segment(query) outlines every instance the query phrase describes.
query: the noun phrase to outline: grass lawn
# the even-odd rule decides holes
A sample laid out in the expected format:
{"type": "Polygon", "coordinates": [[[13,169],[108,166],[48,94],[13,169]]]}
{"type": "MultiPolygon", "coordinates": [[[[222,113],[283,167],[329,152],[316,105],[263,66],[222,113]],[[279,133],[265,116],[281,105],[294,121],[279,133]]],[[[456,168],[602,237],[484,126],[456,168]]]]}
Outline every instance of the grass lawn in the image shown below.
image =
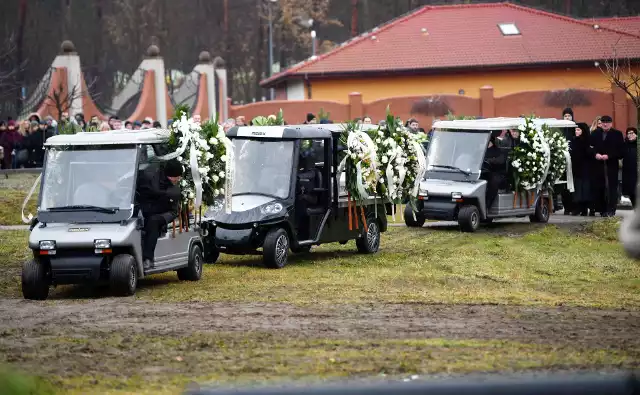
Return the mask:
{"type": "MultiPolygon", "coordinates": [[[[205,266],[202,280],[196,283],[179,282],[174,272],[150,277],[140,282],[137,298],[168,302],[195,301],[283,302],[298,304],[318,304],[376,302],[394,303],[514,304],[519,305],[575,306],[638,309],[640,305],[640,265],[626,257],[616,238],[617,219],[592,222],[579,230],[528,224],[494,224],[490,230],[474,234],[464,234],[454,229],[425,229],[391,228],[383,235],[380,253],[373,255],[356,255],[353,241],[344,246],[333,244],[314,249],[311,254],[292,257],[289,266],[282,270],[270,270],[262,267],[258,256],[221,256],[218,264],[205,266]]],[[[27,231],[0,232],[0,262],[3,272],[0,282],[0,295],[19,297],[19,264],[29,256],[26,247],[27,231]]],[[[53,298],[91,297],[94,291],[76,287],[59,287],[52,294],[53,298]]]]}
{"type": "MultiPolygon", "coordinates": [[[[23,225],[20,211],[24,200],[37,177],[37,174],[11,174],[7,179],[4,175],[0,176],[0,225],[23,225]]],[[[38,187],[29,202],[25,211],[25,217],[30,213],[35,216],[39,187],[38,187]]]]}
{"type": "MultiPolygon", "coordinates": [[[[304,306],[373,303],[493,304],[539,306],[577,306],[637,310],[640,306],[640,265],[626,257],[616,239],[617,220],[603,220],[575,229],[527,224],[496,224],[476,234],[463,234],[454,229],[422,229],[392,228],[383,236],[381,250],[377,255],[356,255],[353,242],[345,246],[329,245],[315,249],[310,255],[297,257],[283,270],[270,270],[259,266],[259,257],[221,257],[219,264],[206,266],[202,282],[180,283],[174,272],[142,280],[136,298],[143,301],[174,302],[284,302],[304,306]]],[[[406,377],[413,374],[450,373],[536,369],[624,368],[638,366],[640,349],[636,347],[620,348],[583,345],[580,341],[561,345],[499,340],[435,338],[377,338],[347,339],[325,335],[319,338],[298,331],[294,336],[276,331],[219,332],[191,333],[117,329],[91,330],[44,326],[36,329],[0,331],[0,361],[39,376],[68,393],[111,393],[180,394],[188,383],[245,384],[292,380],[310,381],[351,377],[406,377]]],[[[26,247],[27,231],[0,232],[0,297],[20,298],[19,280],[20,263],[30,256],[26,247]]],[[[85,288],[68,286],[55,289],[46,305],[63,307],[70,299],[103,297],[107,294],[85,288]]]]}

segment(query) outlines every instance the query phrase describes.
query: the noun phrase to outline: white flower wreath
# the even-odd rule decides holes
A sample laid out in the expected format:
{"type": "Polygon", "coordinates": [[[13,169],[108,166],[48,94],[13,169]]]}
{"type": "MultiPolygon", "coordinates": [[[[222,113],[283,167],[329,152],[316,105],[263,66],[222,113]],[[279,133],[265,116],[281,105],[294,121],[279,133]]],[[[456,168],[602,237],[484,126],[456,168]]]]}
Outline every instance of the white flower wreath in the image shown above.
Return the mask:
{"type": "Polygon", "coordinates": [[[539,189],[546,178],[550,162],[550,151],[541,127],[536,125],[531,118],[525,118],[525,124],[518,127],[520,134],[519,142],[513,150],[511,160],[511,164],[516,191],[526,191],[534,189],[539,189]]]}
{"type": "Polygon", "coordinates": [[[569,144],[562,132],[557,128],[550,128],[545,124],[541,127],[550,150],[550,162],[547,176],[544,182],[544,187],[548,189],[553,190],[556,183],[567,169],[567,159],[569,151],[569,144]]]}

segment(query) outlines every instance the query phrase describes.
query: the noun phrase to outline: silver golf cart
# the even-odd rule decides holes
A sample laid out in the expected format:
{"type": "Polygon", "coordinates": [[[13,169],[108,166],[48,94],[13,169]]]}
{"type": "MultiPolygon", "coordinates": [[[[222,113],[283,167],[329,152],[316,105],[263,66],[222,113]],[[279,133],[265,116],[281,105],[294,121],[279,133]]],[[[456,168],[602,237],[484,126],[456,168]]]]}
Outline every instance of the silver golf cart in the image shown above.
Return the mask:
{"type": "Polygon", "coordinates": [[[387,223],[382,199],[370,199],[357,209],[355,214],[351,215],[344,183],[339,180],[337,170],[340,151],[338,145],[342,129],[328,125],[290,125],[286,126],[266,126],[234,127],[227,134],[233,145],[234,173],[231,211],[226,211],[222,198],[207,209],[203,221],[206,263],[214,263],[221,253],[241,255],[250,254],[262,254],[265,266],[272,268],[282,268],[288,263],[289,249],[295,253],[306,253],[315,245],[337,242],[343,244],[355,239],[358,252],[369,254],[378,252],[381,232],[387,231],[387,223]],[[358,220],[350,226],[349,219],[356,216],[358,220]]]}
{"type": "Polygon", "coordinates": [[[25,263],[22,270],[22,291],[25,298],[40,300],[47,299],[50,286],[107,281],[118,295],[134,295],[139,279],[152,274],[177,270],[178,279],[195,281],[201,279],[203,246],[197,226],[192,219],[177,220],[170,224],[159,239],[155,252],[155,268],[143,270],[142,248],[143,226],[143,214],[136,204],[136,186],[139,173],[150,166],[160,168],[164,163],[156,159],[169,139],[169,131],[151,129],[142,131],[120,131],[85,133],[50,137],[45,144],[46,150],[36,219],[29,238],[29,247],[33,252],[33,259],[25,263]]]}
{"type": "MultiPolygon", "coordinates": [[[[497,218],[520,217],[529,217],[532,222],[546,223],[549,218],[549,193],[543,190],[529,193],[522,192],[517,194],[513,190],[501,189],[491,207],[486,207],[486,193],[487,181],[481,179],[481,171],[485,154],[492,131],[508,131],[526,123],[524,118],[490,118],[492,119],[441,121],[434,123],[434,132],[430,141],[427,156],[427,173],[419,188],[418,212],[414,214],[408,206],[404,213],[405,224],[410,227],[422,227],[427,220],[457,221],[462,231],[471,232],[477,230],[481,223],[489,223],[497,218]]],[[[552,128],[576,127],[575,122],[555,119],[534,119],[535,124],[546,124],[552,128]]]]}

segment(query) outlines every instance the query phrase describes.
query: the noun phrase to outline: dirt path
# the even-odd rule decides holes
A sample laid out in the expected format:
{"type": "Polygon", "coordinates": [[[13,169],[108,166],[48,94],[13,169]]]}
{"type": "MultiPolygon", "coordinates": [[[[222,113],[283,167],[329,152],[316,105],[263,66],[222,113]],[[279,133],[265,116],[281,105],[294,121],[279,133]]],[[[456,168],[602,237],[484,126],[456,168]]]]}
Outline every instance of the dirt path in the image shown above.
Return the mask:
{"type": "Polygon", "coordinates": [[[595,310],[579,308],[538,308],[495,306],[455,306],[410,304],[394,305],[356,305],[299,307],[286,304],[242,303],[190,303],[168,304],[109,298],[75,303],[60,301],[41,303],[10,299],[0,300],[0,331],[4,330],[4,336],[21,335],[31,331],[36,338],[39,331],[63,333],[68,335],[96,332],[126,331],[130,333],[141,332],[148,334],[175,334],[189,332],[242,332],[251,331],[284,334],[297,338],[343,338],[347,339],[408,338],[488,339],[521,341],[527,343],[566,345],[600,348],[615,348],[640,347],[640,312],[595,310]]]}

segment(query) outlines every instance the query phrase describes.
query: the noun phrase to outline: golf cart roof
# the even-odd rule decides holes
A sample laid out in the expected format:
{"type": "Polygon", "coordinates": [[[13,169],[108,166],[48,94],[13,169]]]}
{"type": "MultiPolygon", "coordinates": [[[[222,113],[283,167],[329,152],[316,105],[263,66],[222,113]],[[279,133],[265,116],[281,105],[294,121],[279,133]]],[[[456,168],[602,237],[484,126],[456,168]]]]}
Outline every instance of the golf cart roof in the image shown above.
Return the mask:
{"type": "Polygon", "coordinates": [[[50,137],[45,143],[45,146],[76,146],[99,145],[120,145],[143,144],[159,144],[168,142],[170,134],[169,130],[161,129],[149,129],[133,131],[133,130],[122,129],[118,130],[99,132],[82,132],[75,134],[58,135],[50,137]]]}
{"type": "MultiPolygon", "coordinates": [[[[306,124],[304,125],[265,126],[249,126],[235,127],[229,130],[226,135],[230,138],[239,138],[243,137],[275,139],[286,139],[290,140],[301,139],[327,139],[331,138],[333,133],[343,133],[345,126],[341,124],[306,124]]],[[[374,125],[364,125],[373,129],[378,127],[374,125]]]]}
{"type": "MultiPolygon", "coordinates": [[[[499,118],[492,118],[473,120],[436,121],[433,126],[436,129],[467,130],[484,131],[489,132],[495,130],[503,130],[514,129],[521,125],[525,125],[525,118],[511,118],[503,117],[499,118]]],[[[576,127],[575,122],[560,119],[550,118],[538,118],[533,120],[535,125],[541,125],[545,124],[553,128],[559,128],[576,127]]]]}

